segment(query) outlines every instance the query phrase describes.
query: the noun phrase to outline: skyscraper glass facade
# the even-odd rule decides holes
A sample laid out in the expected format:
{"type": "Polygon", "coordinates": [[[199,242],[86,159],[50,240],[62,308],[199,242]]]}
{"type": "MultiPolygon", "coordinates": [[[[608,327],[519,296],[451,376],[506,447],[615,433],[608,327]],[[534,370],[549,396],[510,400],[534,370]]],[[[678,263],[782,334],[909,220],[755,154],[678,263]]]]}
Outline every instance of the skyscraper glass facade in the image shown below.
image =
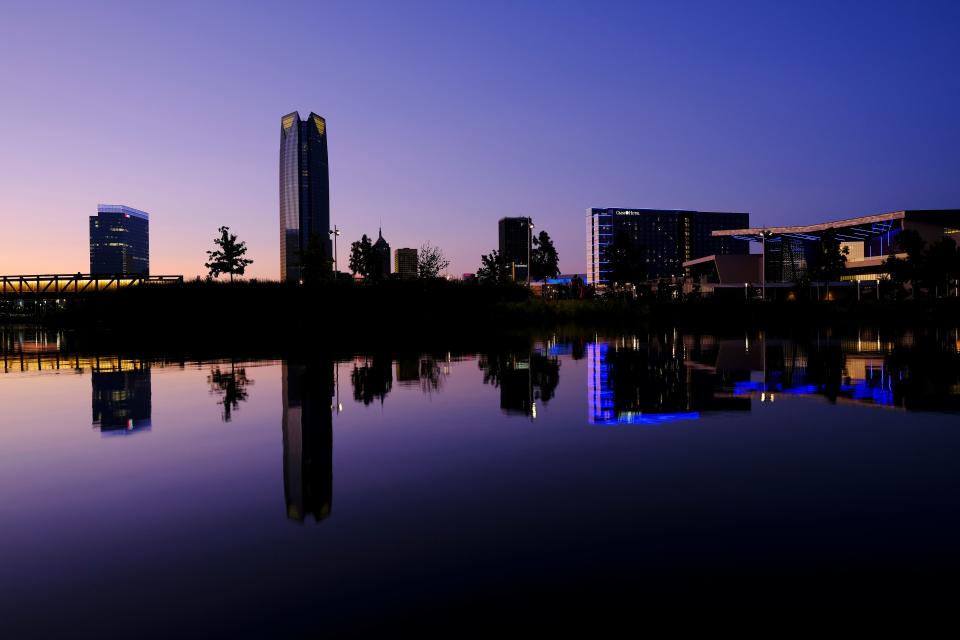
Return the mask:
{"type": "Polygon", "coordinates": [[[124,205],[113,205],[103,204],[98,206],[98,215],[89,217],[89,235],[90,273],[96,275],[149,275],[149,222],[147,213],[124,205]]]}
{"type": "Polygon", "coordinates": [[[742,228],[749,225],[749,213],[704,212],[677,210],[633,209],[611,208],[602,209],[592,208],[586,211],[587,284],[608,284],[610,280],[610,265],[607,254],[609,248],[618,237],[649,280],[684,276],[682,262],[707,255],[744,254],[749,252],[748,243],[729,237],[712,237],[713,230],[742,228]]]}
{"type": "Polygon", "coordinates": [[[328,155],[325,119],[313,113],[303,122],[297,111],[282,117],[279,171],[281,254],[281,281],[295,281],[300,279],[300,252],[312,241],[321,242],[328,258],[333,258],[329,233],[330,221],[328,155]]]}

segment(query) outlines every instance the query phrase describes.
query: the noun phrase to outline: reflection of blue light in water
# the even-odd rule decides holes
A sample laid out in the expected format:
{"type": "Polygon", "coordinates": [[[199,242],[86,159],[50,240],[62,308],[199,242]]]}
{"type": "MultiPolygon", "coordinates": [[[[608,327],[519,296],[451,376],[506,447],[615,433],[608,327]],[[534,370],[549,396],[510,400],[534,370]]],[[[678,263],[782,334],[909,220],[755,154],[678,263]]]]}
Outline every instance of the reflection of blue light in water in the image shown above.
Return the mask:
{"type": "Polygon", "coordinates": [[[867,381],[863,381],[856,384],[848,385],[842,385],[839,390],[845,394],[849,394],[852,399],[860,401],[869,401],[881,405],[894,405],[894,399],[892,390],[870,385],[867,381]]]}
{"type": "Polygon", "coordinates": [[[803,395],[816,394],[820,392],[820,387],[810,384],[812,385],[801,385],[791,388],[783,389],[781,393],[796,395],[803,395]]]}
{"type": "Polygon", "coordinates": [[[682,421],[696,420],[700,418],[700,412],[646,413],[635,411],[615,411],[614,394],[609,377],[609,368],[607,361],[608,343],[588,343],[587,348],[588,372],[587,378],[588,396],[588,418],[590,424],[605,425],[637,424],[654,425],[682,421]]]}
{"type": "Polygon", "coordinates": [[[549,346],[547,350],[547,355],[551,357],[568,356],[572,355],[573,350],[572,347],[572,343],[554,343],[549,346]]]}
{"type": "MultiPolygon", "coordinates": [[[[892,389],[877,386],[869,381],[858,381],[853,384],[839,385],[839,394],[857,401],[870,402],[880,405],[894,405],[894,395],[892,389]]],[[[761,382],[745,381],[735,383],[733,391],[734,395],[746,395],[766,391],[773,391],[788,395],[812,395],[823,394],[825,390],[823,386],[810,384],[784,388],[781,384],[771,384],[765,385],[761,382]]]]}
{"type": "Polygon", "coordinates": [[[699,412],[672,413],[654,414],[635,412],[621,412],[612,418],[606,419],[592,419],[591,424],[607,425],[628,424],[635,424],[656,425],[673,422],[698,420],[701,417],[699,412]]]}

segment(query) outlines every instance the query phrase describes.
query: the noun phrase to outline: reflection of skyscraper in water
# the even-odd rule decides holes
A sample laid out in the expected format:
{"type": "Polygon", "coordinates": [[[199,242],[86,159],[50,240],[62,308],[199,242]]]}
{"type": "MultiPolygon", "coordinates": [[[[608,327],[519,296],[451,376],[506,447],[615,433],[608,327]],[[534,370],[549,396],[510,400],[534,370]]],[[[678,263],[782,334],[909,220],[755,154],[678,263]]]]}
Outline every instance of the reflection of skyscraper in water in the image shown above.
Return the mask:
{"type": "Polygon", "coordinates": [[[283,414],[282,418],[284,489],[288,518],[302,522],[311,513],[317,522],[329,516],[332,504],[332,421],[333,365],[329,362],[305,364],[283,362],[282,369],[283,414]]]}
{"type": "Polygon", "coordinates": [[[91,376],[92,388],[92,423],[103,435],[124,434],[151,429],[151,373],[149,368],[144,367],[138,370],[122,371],[94,371],[91,376]]]}
{"type": "Polygon", "coordinates": [[[733,398],[717,395],[718,383],[716,373],[693,369],[683,361],[681,344],[641,341],[635,338],[622,342],[600,342],[587,344],[588,371],[587,376],[589,419],[590,424],[658,424],[700,418],[701,411],[738,411],[751,409],[748,398],[733,398]]]}

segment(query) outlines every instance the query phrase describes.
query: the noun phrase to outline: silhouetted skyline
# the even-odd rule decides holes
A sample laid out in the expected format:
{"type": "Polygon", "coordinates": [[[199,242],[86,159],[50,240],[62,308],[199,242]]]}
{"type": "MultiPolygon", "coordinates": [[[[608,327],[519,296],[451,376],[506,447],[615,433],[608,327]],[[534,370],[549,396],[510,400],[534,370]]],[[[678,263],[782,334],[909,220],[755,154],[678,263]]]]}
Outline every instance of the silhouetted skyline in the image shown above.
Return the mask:
{"type": "Polygon", "coordinates": [[[211,238],[223,223],[249,243],[253,264],[247,276],[278,278],[276,120],[292,110],[321,112],[335,133],[330,142],[331,216],[347,244],[382,221],[394,246],[440,245],[451,258],[450,274],[472,271],[496,240],[496,219],[528,214],[555,239],[562,272],[585,271],[582,212],[588,207],[629,206],[750,211],[757,225],[789,224],[907,208],[950,208],[960,201],[957,104],[960,82],[954,70],[960,47],[955,31],[960,9],[956,3],[875,3],[783,6],[779,3],[551,3],[492,3],[481,13],[468,5],[443,3],[329,5],[257,3],[235,7],[173,3],[81,6],[62,1],[6,5],[0,31],[0,67],[6,99],[0,106],[0,225],[0,273],[77,272],[87,264],[86,219],[97,202],[128,202],[151,212],[151,259],[153,272],[199,275],[211,238]],[[39,45],[37,34],[58,34],[39,45]]]}

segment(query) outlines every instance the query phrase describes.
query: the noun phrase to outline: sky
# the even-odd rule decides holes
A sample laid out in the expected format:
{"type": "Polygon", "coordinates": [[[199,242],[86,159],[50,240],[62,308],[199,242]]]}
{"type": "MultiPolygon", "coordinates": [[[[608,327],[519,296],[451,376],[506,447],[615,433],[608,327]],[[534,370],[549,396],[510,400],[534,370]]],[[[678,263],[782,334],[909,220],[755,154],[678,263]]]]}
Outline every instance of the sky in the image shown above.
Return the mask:
{"type": "Polygon", "coordinates": [[[278,162],[281,115],[314,111],[327,119],[331,177],[331,223],[343,230],[338,251],[344,269],[350,242],[381,228],[392,248],[438,244],[451,260],[450,274],[476,271],[480,255],[496,247],[498,218],[528,215],[555,240],[563,273],[585,271],[585,211],[589,206],[749,211],[753,225],[804,223],[910,208],[960,208],[960,3],[954,2],[532,2],[364,2],[57,2],[0,0],[0,274],[88,272],[88,218],[100,203],[125,204],[150,212],[151,273],[199,275],[219,226],[228,225],[249,247],[248,277],[279,278],[278,162]]]}

